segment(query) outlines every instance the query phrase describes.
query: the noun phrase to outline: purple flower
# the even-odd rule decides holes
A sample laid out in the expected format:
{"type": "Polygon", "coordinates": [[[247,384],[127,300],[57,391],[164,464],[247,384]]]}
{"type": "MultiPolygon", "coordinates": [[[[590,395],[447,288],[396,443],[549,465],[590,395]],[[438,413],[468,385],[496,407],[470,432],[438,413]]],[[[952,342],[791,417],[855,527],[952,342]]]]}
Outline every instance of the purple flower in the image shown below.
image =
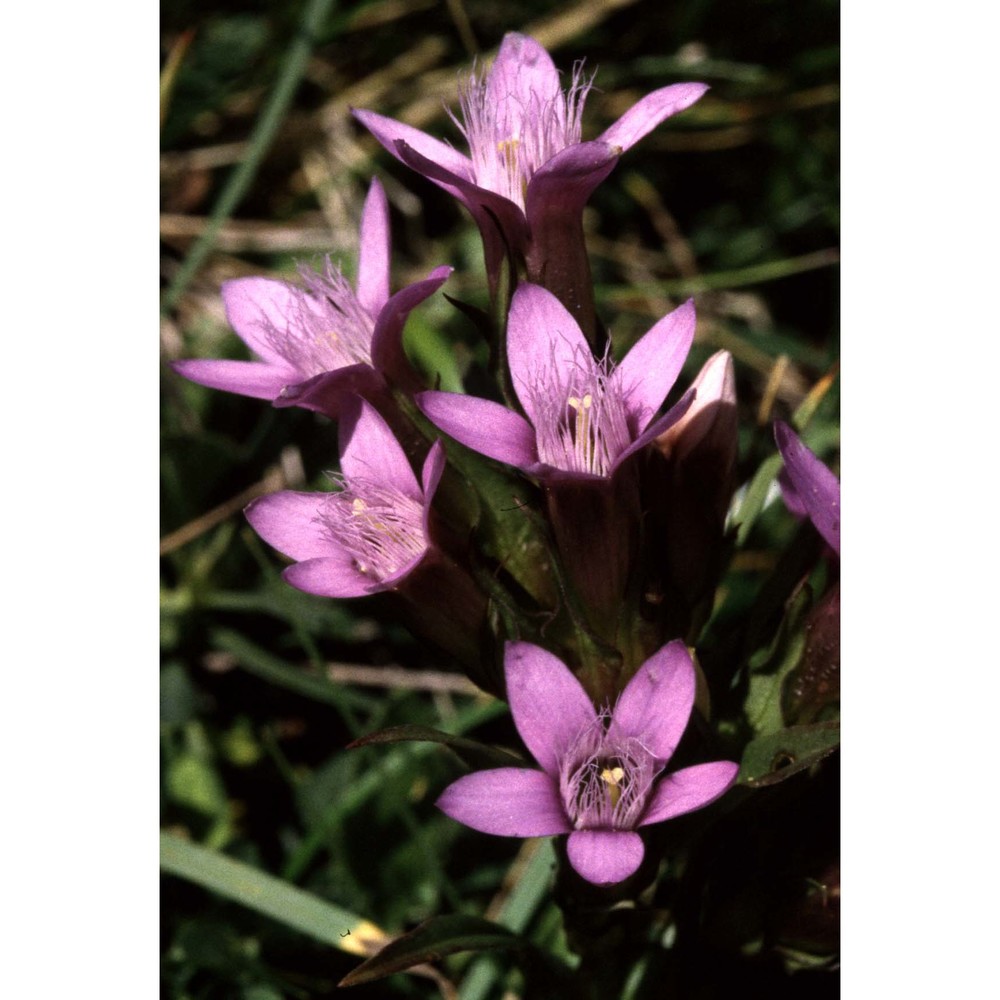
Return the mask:
{"type": "Polygon", "coordinates": [[[691,300],[661,319],[638,341],[617,368],[606,358],[596,361],[577,323],[556,297],[541,287],[522,283],[513,296],[507,329],[508,361],[514,389],[528,419],[495,402],[465,395],[433,391],[419,393],[415,399],[423,412],[441,429],[472,449],[545,480],[609,480],[624,461],[670,427],[684,412],[692,399],[687,396],[657,421],[651,421],[674,383],[690,348],[695,328],[695,312],[691,300]]]}
{"type": "Polygon", "coordinates": [[[787,424],[777,420],[774,429],[776,442],[785,464],[781,483],[786,504],[794,515],[808,517],[822,537],[839,557],[840,551],[840,483],[836,477],[803,443],[787,424]]]}
{"type": "Polygon", "coordinates": [[[432,446],[423,466],[422,483],[418,483],[403,450],[382,418],[369,403],[357,398],[358,407],[343,414],[339,426],[342,478],[340,491],[332,493],[282,491],[253,501],[245,511],[252,526],[265,541],[297,562],[282,574],[289,583],[304,591],[326,597],[355,597],[396,588],[423,560],[432,547],[428,527],[429,509],[446,461],[440,440],[432,446]]]}
{"type": "Polygon", "coordinates": [[[426,279],[389,296],[390,233],[387,201],[380,182],[373,179],[361,220],[357,286],[355,290],[328,258],[322,273],[301,269],[305,289],[267,278],[244,278],[226,282],[222,289],[227,319],[258,360],[183,360],[172,365],[180,374],[199,384],[253,397],[295,404],[325,411],[331,409],[330,399],[345,391],[363,392],[383,385],[382,373],[406,377],[400,334],[409,312],[441,286],[453,269],[440,266],[426,279]]]}
{"type": "Polygon", "coordinates": [[[514,723],[541,769],[503,768],[471,773],[446,788],[437,804],[447,815],[479,831],[498,835],[526,837],[568,834],[567,852],[571,865],[582,877],[599,886],[620,882],[636,872],[644,857],[644,844],[636,829],[687,813],[715,801],[733,784],[739,765],[724,761],[700,764],[659,777],[687,726],[695,695],[695,670],[684,644],[678,639],[662,648],[642,665],[621,694],[613,710],[598,713],[579,682],[563,662],[546,650],[525,642],[507,643],[505,657],[507,691],[514,723]]]}
{"type": "Polygon", "coordinates": [[[589,270],[583,245],[582,209],[593,190],[610,173],[621,154],[667,118],[693,104],[708,88],[702,83],[681,83],[657,90],[643,98],[593,141],[581,142],[582,109],[591,84],[577,64],[567,92],[562,89],[558,72],[547,51],[529,36],[507,33],[490,71],[469,78],[460,98],[461,119],[454,119],[467,141],[469,156],[415,128],[367,110],[354,110],[355,115],[390,153],[459,199],[476,219],[484,241],[487,272],[493,285],[507,248],[526,259],[529,279],[551,289],[588,327],[592,310],[589,270]]]}

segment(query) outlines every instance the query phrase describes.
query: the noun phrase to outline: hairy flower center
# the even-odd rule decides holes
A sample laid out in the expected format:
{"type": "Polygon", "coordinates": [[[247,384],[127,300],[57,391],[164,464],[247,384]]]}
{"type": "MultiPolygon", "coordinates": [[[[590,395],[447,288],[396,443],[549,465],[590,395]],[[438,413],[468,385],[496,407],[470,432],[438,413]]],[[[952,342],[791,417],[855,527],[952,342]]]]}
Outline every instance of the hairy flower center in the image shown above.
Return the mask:
{"type": "Polygon", "coordinates": [[[576,829],[634,829],[642,817],[654,779],[659,769],[655,759],[639,738],[630,737],[611,741],[607,739],[603,720],[599,719],[594,727],[588,729],[579,737],[562,762],[560,774],[560,789],[567,814],[576,829]]]}
{"type": "Polygon", "coordinates": [[[609,476],[615,461],[632,443],[625,399],[608,361],[598,363],[588,356],[579,359],[564,376],[566,380],[554,387],[538,384],[525,388],[533,405],[537,447],[541,461],[558,469],[604,477],[609,476]]]}
{"type": "Polygon", "coordinates": [[[352,287],[339,270],[327,259],[322,274],[305,268],[299,270],[307,289],[295,291],[295,304],[283,328],[268,324],[266,332],[272,347],[306,378],[355,364],[371,364],[371,341],[374,329],[374,319],[360,303],[352,287]]]}
{"type": "Polygon", "coordinates": [[[536,171],[561,150],[580,142],[582,109],[592,82],[583,78],[582,65],[575,66],[569,91],[547,94],[530,91],[510,92],[499,97],[489,87],[489,74],[472,75],[464,85],[460,97],[461,121],[452,114],[453,119],[467,140],[473,167],[473,181],[480,186],[503,196],[524,209],[527,184],[536,171]]]}
{"type": "Polygon", "coordinates": [[[423,511],[421,503],[391,487],[364,480],[356,480],[330,496],[320,515],[328,531],[352,556],[359,571],[380,583],[393,576],[424,554],[428,546],[423,526],[423,511]]]}

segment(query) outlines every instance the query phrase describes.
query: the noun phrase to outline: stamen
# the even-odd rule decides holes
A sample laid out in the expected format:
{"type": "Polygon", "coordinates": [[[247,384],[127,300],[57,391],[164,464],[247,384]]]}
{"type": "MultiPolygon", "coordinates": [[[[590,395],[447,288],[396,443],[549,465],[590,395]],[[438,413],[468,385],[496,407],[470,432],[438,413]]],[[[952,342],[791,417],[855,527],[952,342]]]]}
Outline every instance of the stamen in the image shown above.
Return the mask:
{"type": "Polygon", "coordinates": [[[355,480],[349,484],[342,482],[343,490],[331,495],[320,514],[320,519],[330,533],[353,557],[358,570],[378,582],[383,582],[421,557],[427,550],[428,544],[423,525],[423,508],[419,501],[383,484],[364,480],[355,480]]]}
{"type": "Polygon", "coordinates": [[[659,767],[651,752],[639,739],[632,737],[608,742],[605,726],[606,714],[579,736],[562,761],[560,772],[560,788],[567,813],[576,829],[633,829],[640,820],[659,767]]]}
{"type": "Polygon", "coordinates": [[[265,332],[271,346],[306,378],[358,363],[371,364],[371,340],[374,330],[374,319],[359,302],[352,287],[339,270],[327,259],[321,274],[304,267],[299,272],[306,287],[295,291],[293,308],[282,329],[264,320],[265,332]]]}
{"type": "Polygon", "coordinates": [[[461,119],[448,112],[466,139],[473,165],[472,181],[480,186],[506,197],[523,209],[527,186],[534,173],[557,153],[580,142],[582,109],[593,78],[584,80],[582,64],[575,65],[569,92],[558,91],[554,95],[509,93],[497,100],[488,95],[489,73],[472,74],[462,87],[460,94],[461,119]]]}
{"type": "Polygon", "coordinates": [[[628,448],[632,441],[624,395],[612,375],[613,368],[607,357],[599,362],[582,352],[573,364],[555,372],[556,384],[552,384],[557,363],[554,358],[548,372],[531,385],[520,384],[519,391],[525,392],[532,403],[538,451],[542,461],[564,471],[607,477],[619,455],[628,448]]]}

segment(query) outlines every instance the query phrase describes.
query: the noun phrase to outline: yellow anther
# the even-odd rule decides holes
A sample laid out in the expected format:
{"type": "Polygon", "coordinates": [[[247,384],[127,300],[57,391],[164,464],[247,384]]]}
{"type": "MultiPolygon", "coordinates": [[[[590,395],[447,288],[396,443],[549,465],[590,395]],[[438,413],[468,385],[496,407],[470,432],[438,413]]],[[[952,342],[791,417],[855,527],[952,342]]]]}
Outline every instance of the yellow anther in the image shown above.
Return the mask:
{"type": "Polygon", "coordinates": [[[352,501],[352,512],[356,517],[361,515],[367,510],[367,506],[364,500],[358,497],[352,501]]]}
{"type": "Polygon", "coordinates": [[[620,765],[613,768],[605,768],[601,770],[600,777],[608,787],[607,790],[611,800],[612,808],[616,807],[621,795],[621,783],[624,777],[624,770],[620,765]]]}
{"type": "Polygon", "coordinates": [[[514,161],[521,141],[515,137],[498,142],[497,147],[498,152],[510,166],[514,161]]]}

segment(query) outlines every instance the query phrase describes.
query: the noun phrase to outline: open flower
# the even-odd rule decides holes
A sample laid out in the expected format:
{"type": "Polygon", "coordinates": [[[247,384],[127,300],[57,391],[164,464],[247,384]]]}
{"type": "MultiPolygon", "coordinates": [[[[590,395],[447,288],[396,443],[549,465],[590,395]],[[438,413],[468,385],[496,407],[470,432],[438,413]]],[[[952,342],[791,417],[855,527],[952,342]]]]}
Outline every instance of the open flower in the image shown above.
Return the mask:
{"type": "Polygon", "coordinates": [[[441,442],[433,444],[422,468],[422,483],[418,483],[403,450],[382,418],[367,402],[357,399],[358,407],[343,415],[339,426],[341,457],[342,489],[332,493],[283,491],[254,500],[245,510],[248,519],[261,538],[296,562],[282,574],[289,583],[303,591],[327,597],[355,597],[396,588],[423,560],[432,547],[427,524],[430,506],[446,461],[441,442]]]}
{"type": "Polygon", "coordinates": [[[820,461],[787,424],[777,420],[774,429],[776,442],[785,464],[781,485],[786,504],[796,516],[807,516],[822,537],[839,557],[840,551],[840,484],[836,476],[820,461]]]}
{"type": "Polygon", "coordinates": [[[687,725],[694,701],[695,673],[691,658],[679,639],[660,649],[639,668],[611,710],[599,713],[567,666],[550,652],[526,642],[508,643],[505,654],[507,692],[514,723],[542,770],[509,767],[472,773],[455,781],[436,802],[447,815],[479,831],[499,835],[526,837],[568,834],[567,852],[571,865],[585,879],[600,886],[620,882],[636,872],[644,857],[644,844],[636,829],[702,808],[722,795],[734,782],[739,765],[725,760],[696,765],[660,777],[687,725]]]}
{"type": "Polygon", "coordinates": [[[609,480],[627,458],[659,436],[683,415],[692,398],[686,397],[658,420],[652,420],[674,383],[690,348],[695,328],[695,312],[691,300],[661,319],[638,341],[617,368],[607,358],[596,361],[576,321],[552,294],[535,285],[521,284],[513,296],[507,329],[508,361],[514,388],[528,419],[494,402],[466,395],[432,391],[417,394],[416,401],[427,417],[452,437],[476,451],[516,467],[543,480],[609,480]]]}
{"type": "Polygon", "coordinates": [[[490,70],[468,79],[460,100],[461,120],[455,119],[468,144],[468,156],[415,128],[370,111],[354,110],[355,115],[390,153],[459,199],[476,219],[484,241],[487,271],[495,283],[499,263],[508,248],[527,260],[529,279],[553,290],[570,309],[590,313],[592,305],[581,220],[583,207],[595,187],[610,173],[620,155],[668,117],[689,107],[708,90],[703,83],[682,83],[659,89],[641,99],[594,141],[581,142],[582,108],[591,85],[578,63],[567,91],[562,90],[558,71],[546,50],[530,36],[508,33],[490,70]]]}
{"type": "Polygon", "coordinates": [[[453,269],[437,267],[426,280],[408,286],[390,298],[389,271],[390,242],[388,205],[381,184],[373,179],[361,220],[357,289],[327,260],[322,274],[304,268],[300,271],[306,288],[299,288],[282,281],[257,277],[236,279],[223,284],[222,294],[229,323],[258,359],[250,361],[195,359],[174,362],[173,369],[194,382],[235,393],[327,411],[338,392],[362,392],[383,384],[383,372],[396,376],[406,370],[400,337],[409,312],[441,286],[453,269]]]}

